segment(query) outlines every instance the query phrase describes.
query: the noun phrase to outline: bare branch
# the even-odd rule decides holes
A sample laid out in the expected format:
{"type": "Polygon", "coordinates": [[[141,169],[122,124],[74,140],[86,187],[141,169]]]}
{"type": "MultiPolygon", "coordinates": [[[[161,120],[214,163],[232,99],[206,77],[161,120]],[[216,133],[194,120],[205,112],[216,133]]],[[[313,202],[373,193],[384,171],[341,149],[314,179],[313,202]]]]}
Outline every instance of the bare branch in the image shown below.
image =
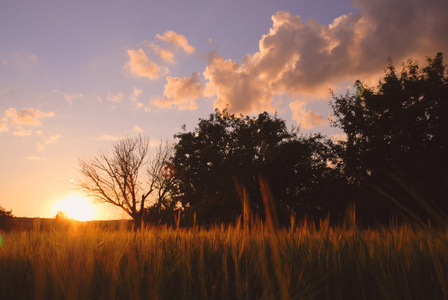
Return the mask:
{"type": "Polygon", "coordinates": [[[156,198],[156,203],[163,201],[168,193],[168,188],[172,179],[164,177],[163,169],[167,164],[171,156],[173,147],[169,143],[160,144],[159,148],[150,157],[150,141],[148,137],[144,137],[140,136],[133,138],[127,136],[116,143],[110,153],[106,152],[100,152],[96,157],[90,158],[82,158],[78,159],[79,171],[82,177],[77,183],[78,188],[82,190],[85,194],[95,199],[100,202],[108,203],[121,208],[129,215],[136,220],[142,216],[145,207],[148,203],[147,199],[157,190],[156,198]]]}

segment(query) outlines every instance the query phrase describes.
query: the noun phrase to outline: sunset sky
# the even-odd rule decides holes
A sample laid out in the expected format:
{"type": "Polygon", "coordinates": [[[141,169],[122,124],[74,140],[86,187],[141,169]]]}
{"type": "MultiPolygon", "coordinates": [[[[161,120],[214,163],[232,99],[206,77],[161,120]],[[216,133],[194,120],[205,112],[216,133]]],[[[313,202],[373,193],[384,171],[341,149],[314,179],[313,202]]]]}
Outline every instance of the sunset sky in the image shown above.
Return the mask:
{"type": "MultiPolygon", "coordinates": [[[[380,79],[390,56],[397,66],[409,58],[417,59],[423,65],[426,56],[434,57],[437,52],[448,53],[448,1],[444,0],[294,0],[238,0],[90,1],[27,1],[1,0],[0,5],[0,205],[17,216],[36,217],[54,217],[61,203],[77,197],[73,183],[78,177],[77,158],[92,156],[100,150],[109,149],[120,136],[142,133],[149,135],[156,145],[159,140],[171,140],[185,123],[187,130],[194,130],[199,118],[207,118],[214,108],[228,108],[229,112],[253,115],[264,111],[275,112],[290,125],[300,126],[302,133],[321,132],[328,136],[340,134],[338,130],[329,126],[329,89],[341,95],[358,79],[374,84],[380,79]]],[[[105,219],[125,217],[120,211],[99,204],[94,218],[105,219]]]]}

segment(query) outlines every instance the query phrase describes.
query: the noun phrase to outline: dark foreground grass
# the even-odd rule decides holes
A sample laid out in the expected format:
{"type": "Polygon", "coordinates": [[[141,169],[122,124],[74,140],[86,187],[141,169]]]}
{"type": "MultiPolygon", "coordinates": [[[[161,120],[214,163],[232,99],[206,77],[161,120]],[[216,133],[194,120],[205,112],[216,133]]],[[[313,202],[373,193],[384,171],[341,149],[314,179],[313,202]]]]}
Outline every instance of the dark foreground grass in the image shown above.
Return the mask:
{"type": "Polygon", "coordinates": [[[105,230],[82,224],[73,225],[61,230],[21,232],[8,233],[0,250],[0,299],[7,299],[448,299],[448,253],[446,232],[431,233],[422,229],[416,230],[406,225],[374,230],[361,230],[353,226],[349,228],[332,228],[324,221],[318,230],[306,223],[283,230],[275,230],[260,223],[252,228],[250,232],[239,226],[217,226],[209,230],[193,229],[147,228],[138,231],[118,230],[105,230]]]}

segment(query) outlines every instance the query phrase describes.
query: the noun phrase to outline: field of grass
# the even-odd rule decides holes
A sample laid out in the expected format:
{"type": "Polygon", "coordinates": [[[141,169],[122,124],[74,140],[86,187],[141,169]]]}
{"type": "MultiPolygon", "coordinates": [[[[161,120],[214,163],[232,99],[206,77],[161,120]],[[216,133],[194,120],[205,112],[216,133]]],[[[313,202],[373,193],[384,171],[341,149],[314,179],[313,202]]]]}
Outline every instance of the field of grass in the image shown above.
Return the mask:
{"type": "Polygon", "coordinates": [[[362,230],[354,226],[331,228],[325,220],[318,229],[303,222],[288,229],[276,230],[260,223],[252,227],[250,231],[238,223],[233,226],[216,226],[208,230],[196,228],[187,229],[155,228],[145,228],[135,231],[102,229],[97,226],[79,223],[47,231],[34,230],[4,234],[3,244],[0,248],[0,299],[448,299],[448,236],[446,232],[434,232],[412,229],[409,225],[375,230],[362,230]]]}

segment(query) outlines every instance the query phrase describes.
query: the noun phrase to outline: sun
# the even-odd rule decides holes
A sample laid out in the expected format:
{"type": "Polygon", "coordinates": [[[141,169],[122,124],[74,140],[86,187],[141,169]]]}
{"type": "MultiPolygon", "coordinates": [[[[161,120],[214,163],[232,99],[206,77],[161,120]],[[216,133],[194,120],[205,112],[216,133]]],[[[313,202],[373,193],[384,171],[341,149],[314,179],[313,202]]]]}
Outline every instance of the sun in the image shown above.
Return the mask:
{"type": "Polygon", "coordinates": [[[55,216],[57,212],[62,211],[70,218],[81,221],[86,221],[95,219],[97,216],[97,211],[95,207],[90,200],[86,198],[79,194],[74,193],[69,195],[55,203],[53,207],[54,214],[55,216]]]}

